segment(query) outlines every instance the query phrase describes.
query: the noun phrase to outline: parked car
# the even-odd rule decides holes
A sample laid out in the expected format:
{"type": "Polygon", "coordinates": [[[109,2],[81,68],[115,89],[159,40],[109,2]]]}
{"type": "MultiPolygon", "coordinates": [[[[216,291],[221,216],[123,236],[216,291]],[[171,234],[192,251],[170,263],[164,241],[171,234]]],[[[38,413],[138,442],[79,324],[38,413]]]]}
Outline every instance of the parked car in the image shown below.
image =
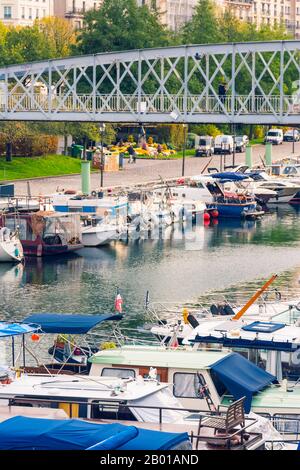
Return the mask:
{"type": "Polygon", "coordinates": [[[213,137],[209,136],[200,136],[198,140],[198,145],[196,145],[196,155],[197,157],[206,156],[211,156],[214,152],[214,141],[213,137]]]}
{"type": "Polygon", "coordinates": [[[283,143],[283,133],[282,129],[270,129],[267,133],[264,141],[265,143],[269,142],[273,144],[278,145],[283,143]]]}
{"type": "Polygon", "coordinates": [[[236,136],[235,139],[235,148],[236,152],[245,152],[246,148],[246,146],[249,142],[249,139],[247,135],[243,135],[241,136],[236,136]]]}
{"type": "Polygon", "coordinates": [[[229,135],[219,135],[215,137],[214,152],[216,154],[230,154],[233,152],[234,144],[233,136],[229,135]]]}
{"type": "Polygon", "coordinates": [[[294,129],[290,129],[284,133],[283,140],[286,141],[298,142],[300,139],[300,134],[298,130],[294,129]]]}

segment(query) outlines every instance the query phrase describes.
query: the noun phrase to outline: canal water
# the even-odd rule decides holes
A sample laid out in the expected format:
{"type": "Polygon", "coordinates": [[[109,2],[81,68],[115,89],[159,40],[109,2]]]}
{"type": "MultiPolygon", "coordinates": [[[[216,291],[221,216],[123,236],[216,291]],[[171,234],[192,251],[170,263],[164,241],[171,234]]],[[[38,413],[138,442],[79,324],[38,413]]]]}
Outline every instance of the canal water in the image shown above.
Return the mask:
{"type": "Polygon", "coordinates": [[[278,273],[279,277],[275,284],[281,290],[289,289],[291,297],[300,293],[300,208],[286,205],[275,208],[258,221],[221,221],[182,232],[182,227],[170,228],[152,238],[119,242],[103,248],[85,248],[71,256],[55,259],[28,259],[24,267],[0,265],[0,299],[1,319],[20,320],[34,312],[86,313],[91,314],[113,312],[115,293],[119,289],[124,301],[123,307],[125,312],[124,326],[136,328],[143,325],[145,296],[148,290],[151,302],[168,302],[197,304],[208,296],[215,300],[226,290],[230,296],[238,293],[242,300],[249,299],[249,292],[257,288],[273,273],[278,273]]]}

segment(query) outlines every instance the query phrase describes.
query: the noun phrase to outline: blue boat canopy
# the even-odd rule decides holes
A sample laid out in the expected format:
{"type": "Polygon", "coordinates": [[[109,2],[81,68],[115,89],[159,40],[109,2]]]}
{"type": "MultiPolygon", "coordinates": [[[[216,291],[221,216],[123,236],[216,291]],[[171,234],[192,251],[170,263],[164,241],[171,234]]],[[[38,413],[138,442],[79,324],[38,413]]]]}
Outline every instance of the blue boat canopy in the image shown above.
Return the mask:
{"type": "Polygon", "coordinates": [[[85,334],[97,325],[107,321],[116,321],[120,320],[124,317],[119,314],[88,315],[69,314],[39,313],[28,316],[23,322],[40,325],[40,329],[45,333],[64,334],[85,334]]]}
{"type": "Polygon", "coordinates": [[[187,433],[169,433],[149,430],[127,426],[118,423],[108,424],[98,424],[82,421],[77,419],[57,420],[24,417],[17,416],[0,423],[0,450],[111,450],[169,450],[190,441],[187,433]]]}
{"type": "Polygon", "coordinates": [[[0,338],[2,338],[16,336],[32,333],[39,330],[39,326],[37,325],[30,325],[26,323],[30,323],[32,322],[18,323],[10,323],[0,322],[0,338]]]}
{"type": "Polygon", "coordinates": [[[211,368],[220,380],[226,387],[236,400],[244,396],[246,397],[245,408],[246,413],[250,412],[252,399],[253,394],[259,391],[276,380],[276,377],[265,371],[246,359],[242,356],[236,353],[232,353],[213,364],[211,368]]]}
{"type": "Polygon", "coordinates": [[[221,172],[217,173],[213,173],[208,176],[212,176],[210,177],[218,179],[222,180],[235,181],[240,181],[246,179],[248,179],[249,176],[244,174],[233,172],[221,172]]]}

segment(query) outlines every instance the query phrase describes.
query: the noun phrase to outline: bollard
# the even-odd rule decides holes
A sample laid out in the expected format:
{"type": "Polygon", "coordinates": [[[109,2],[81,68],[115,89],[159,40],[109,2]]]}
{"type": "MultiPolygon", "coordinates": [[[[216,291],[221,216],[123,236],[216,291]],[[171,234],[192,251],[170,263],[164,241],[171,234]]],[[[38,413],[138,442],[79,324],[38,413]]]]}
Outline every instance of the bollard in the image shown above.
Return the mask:
{"type": "Polygon", "coordinates": [[[250,168],[252,168],[252,148],[250,144],[249,143],[246,147],[245,162],[246,165],[250,168]]]}
{"type": "Polygon", "coordinates": [[[265,145],[265,160],[266,166],[271,166],[272,164],[272,144],[269,142],[268,141],[265,145]]]}
{"type": "Polygon", "coordinates": [[[81,179],[82,193],[88,195],[90,194],[90,188],[91,184],[90,179],[90,161],[82,160],[81,163],[81,179]]]}
{"type": "Polygon", "coordinates": [[[7,143],[6,144],[6,162],[11,162],[12,160],[12,144],[13,143],[9,142],[7,143]]]}

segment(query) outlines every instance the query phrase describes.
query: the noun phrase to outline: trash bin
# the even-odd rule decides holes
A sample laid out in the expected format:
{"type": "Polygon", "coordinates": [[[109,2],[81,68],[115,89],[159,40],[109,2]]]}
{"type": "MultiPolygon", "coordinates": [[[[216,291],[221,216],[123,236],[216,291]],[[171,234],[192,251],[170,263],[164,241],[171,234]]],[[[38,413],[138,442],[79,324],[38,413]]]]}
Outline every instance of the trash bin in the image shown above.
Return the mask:
{"type": "Polygon", "coordinates": [[[82,154],[84,147],[82,145],[78,145],[74,144],[76,145],[72,145],[71,150],[71,156],[75,158],[83,156],[82,155],[82,154]]]}

